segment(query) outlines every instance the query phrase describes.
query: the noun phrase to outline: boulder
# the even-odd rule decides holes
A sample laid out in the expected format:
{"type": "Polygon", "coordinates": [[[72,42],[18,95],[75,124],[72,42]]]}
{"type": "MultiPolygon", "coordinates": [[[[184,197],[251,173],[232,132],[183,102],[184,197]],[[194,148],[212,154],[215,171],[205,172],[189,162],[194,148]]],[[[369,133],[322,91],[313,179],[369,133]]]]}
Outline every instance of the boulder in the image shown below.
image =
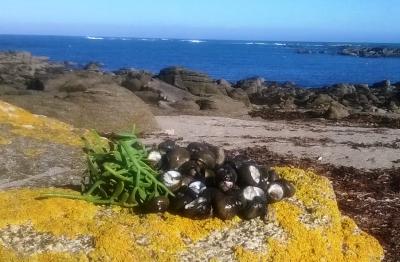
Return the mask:
{"type": "Polygon", "coordinates": [[[210,94],[222,94],[217,86],[210,77],[205,74],[194,71],[180,67],[169,67],[161,70],[158,76],[159,79],[171,85],[173,85],[183,90],[189,91],[192,94],[198,96],[206,96],[210,94]]]}
{"type": "Polygon", "coordinates": [[[341,104],[336,102],[331,104],[326,112],[326,118],[333,120],[338,120],[346,117],[350,115],[350,114],[347,108],[341,104]]]}
{"type": "Polygon", "coordinates": [[[174,102],[179,101],[185,99],[191,99],[193,96],[190,92],[186,91],[164,82],[157,79],[151,79],[144,87],[145,91],[146,90],[154,91],[159,93],[163,100],[170,102],[174,102]]]}
{"type": "Polygon", "coordinates": [[[126,74],[122,75],[120,74],[122,77],[121,85],[131,91],[139,91],[144,89],[144,88],[147,84],[152,78],[152,74],[148,72],[144,71],[137,70],[135,71],[128,71],[126,74]]]}
{"type": "Polygon", "coordinates": [[[246,106],[250,106],[250,100],[247,94],[243,89],[239,88],[234,88],[233,90],[228,93],[229,97],[230,97],[235,100],[243,102],[246,106]]]}
{"type": "Polygon", "coordinates": [[[236,88],[240,88],[246,91],[247,94],[250,95],[256,94],[261,92],[264,87],[263,83],[265,82],[265,79],[260,77],[253,77],[245,79],[244,79],[237,82],[235,86],[236,88]]]}
{"type": "Polygon", "coordinates": [[[221,92],[222,94],[227,95],[234,89],[232,86],[232,84],[224,79],[220,79],[216,81],[217,86],[221,92]]]}
{"type": "Polygon", "coordinates": [[[329,88],[329,91],[333,94],[338,97],[342,97],[346,95],[351,94],[355,92],[356,92],[356,88],[352,85],[343,83],[339,84],[336,84],[329,88]]]}
{"type": "Polygon", "coordinates": [[[309,99],[309,102],[307,106],[310,108],[325,109],[329,108],[330,104],[336,101],[329,95],[327,94],[318,94],[311,102],[309,99]]]}
{"type": "Polygon", "coordinates": [[[179,113],[187,114],[188,113],[197,113],[200,109],[200,105],[193,100],[191,99],[183,99],[178,101],[177,101],[170,104],[171,107],[179,111],[179,113]]]}
{"type": "Polygon", "coordinates": [[[149,107],[138,97],[128,90],[116,84],[110,76],[102,75],[94,72],[84,71],[78,71],[59,75],[49,80],[45,83],[46,89],[43,91],[35,91],[31,90],[31,93],[25,94],[3,95],[1,99],[26,109],[34,113],[44,115],[55,118],[73,125],[80,128],[92,128],[102,132],[112,132],[124,130],[130,130],[134,123],[140,131],[145,131],[154,130],[157,126],[155,119],[149,107]]]}
{"type": "Polygon", "coordinates": [[[195,101],[200,107],[202,114],[216,115],[221,116],[243,116],[248,114],[248,108],[241,102],[231,99],[230,97],[224,96],[214,95],[216,96],[212,96],[205,98],[201,98],[195,101]]]}
{"type": "Polygon", "coordinates": [[[3,261],[124,261],[128,258],[135,261],[310,261],[381,261],[384,255],[383,250],[376,239],[359,229],[353,220],[340,213],[332,186],[328,179],[317,175],[311,171],[285,167],[275,168],[278,174],[293,182],[297,190],[295,196],[269,206],[268,217],[265,222],[260,219],[242,220],[236,217],[229,221],[223,221],[217,218],[194,220],[167,213],[162,214],[140,214],[127,210],[94,205],[83,201],[58,198],[44,199],[38,198],[41,193],[52,191],[74,193],[70,190],[60,188],[14,189],[0,192],[0,257],[3,261]]]}

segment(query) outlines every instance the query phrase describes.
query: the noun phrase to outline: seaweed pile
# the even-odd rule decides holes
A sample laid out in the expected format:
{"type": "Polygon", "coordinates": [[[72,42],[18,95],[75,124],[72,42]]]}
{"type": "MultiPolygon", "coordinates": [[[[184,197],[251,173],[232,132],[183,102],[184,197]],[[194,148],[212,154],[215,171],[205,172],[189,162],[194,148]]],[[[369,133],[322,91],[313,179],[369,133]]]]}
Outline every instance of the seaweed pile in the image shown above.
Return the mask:
{"type": "Polygon", "coordinates": [[[94,132],[95,142],[86,141],[86,148],[88,168],[86,177],[82,184],[82,194],[69,194],[53,192],[41,195],[45,197],[60,197],[84,200],[95,204],[114,205],[130,208],[146,213],[157,213],[166,211],[195,219],[199,219],[216,216],[222,219],[230,219],[237,215],[245,219],[250,219],[258,217],[265,217],[267,213],[267,205],[294,195],[295,189],[292,183],[279,177],[275,171],[269,167],[261,166],[251,159],[242,154],[237,155],[227,158],[223,149],[207,143],[193,142],[184,147],[178,146],[173,140],[167,140],[148,149],[141,143],[135,134],[112,134],[104,139],[94,132]]]}

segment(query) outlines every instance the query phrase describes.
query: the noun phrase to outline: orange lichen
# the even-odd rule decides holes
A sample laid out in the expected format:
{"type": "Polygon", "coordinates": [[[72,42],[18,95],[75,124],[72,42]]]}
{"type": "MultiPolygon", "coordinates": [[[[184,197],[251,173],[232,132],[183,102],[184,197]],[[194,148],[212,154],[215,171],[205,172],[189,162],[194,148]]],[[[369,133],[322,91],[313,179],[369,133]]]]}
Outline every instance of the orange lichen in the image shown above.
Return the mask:
{"type": "Polygon", "coordinates": [[[10,134],[42,140],[50,141],[56,143],[77,146],[81,146],[82,142],[79,135],[77,134],[77,130],[67,124],[57,120],[43,116],[32,114],[25,110],[5,102],[0,101],[0,124],[10,126],[10,134]]]}

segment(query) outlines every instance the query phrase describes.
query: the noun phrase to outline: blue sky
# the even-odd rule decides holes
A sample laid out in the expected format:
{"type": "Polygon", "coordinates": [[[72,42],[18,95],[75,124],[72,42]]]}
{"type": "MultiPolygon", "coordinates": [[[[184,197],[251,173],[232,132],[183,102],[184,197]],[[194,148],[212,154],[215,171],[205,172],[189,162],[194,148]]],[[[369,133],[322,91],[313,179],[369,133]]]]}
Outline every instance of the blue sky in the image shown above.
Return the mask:
{"type": "Polygon", "coordinates": [[[400,42],[400,0],[237,0],[143,0],[139,1],[131,0],[26,0],[1,0],[0,19],[0,34],[82,35],[109,36],[161,37],[166,38],[215,39],[272,40],[323,41],[356,41],[379,42],[400,42]]]}

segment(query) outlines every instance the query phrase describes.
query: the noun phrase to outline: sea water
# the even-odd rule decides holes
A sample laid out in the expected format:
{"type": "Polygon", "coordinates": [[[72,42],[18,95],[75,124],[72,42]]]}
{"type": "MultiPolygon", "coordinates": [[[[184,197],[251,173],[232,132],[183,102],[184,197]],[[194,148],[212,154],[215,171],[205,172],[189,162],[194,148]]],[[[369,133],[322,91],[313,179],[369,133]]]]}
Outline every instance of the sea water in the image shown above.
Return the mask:
{"type": "Polygon", "coordinates": [[[138,38],[118,37],[80,36],[75,37],[59,36],[38,36],[0,35],[0,50],[28,51],[35,55],[46,56],[55,61],[69,61],[81,66],[90,61],[95,61],[104,64],[104,70],[115,70],[121,68],[134,68],[147,70],[156,73],[164,67],[175,65],[182,66],[206,73],[216,79],[223,78],[230,81],[236,81],[247,77],[260,76],[272,81],[291,81],[305,87],[314,87],[328,85],[341,82],[354,83],[372,83],[385,79],[400,81],[400,58],[364,58],[339,55],[338,52],[345,47],[380,47],[384,46],[400,48],[400,44],[326,43],[308,42],[260,41],[219,40],[138,38]]]}

